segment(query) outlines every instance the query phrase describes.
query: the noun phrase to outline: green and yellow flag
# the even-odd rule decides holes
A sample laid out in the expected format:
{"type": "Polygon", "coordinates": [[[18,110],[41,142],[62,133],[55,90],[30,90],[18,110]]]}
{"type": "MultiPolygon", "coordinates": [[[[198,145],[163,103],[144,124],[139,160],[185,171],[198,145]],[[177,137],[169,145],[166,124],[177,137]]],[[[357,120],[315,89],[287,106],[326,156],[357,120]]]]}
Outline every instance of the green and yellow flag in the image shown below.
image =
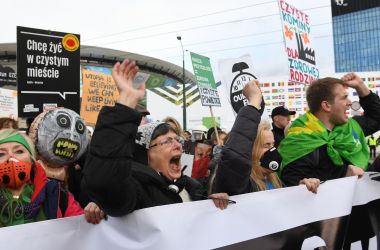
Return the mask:
{"type": "Polygon", "coordinates": [[[281,141],[279,151],[283,159],[281,170],[290,163],[312,152],[316,149],[326,144],[327,144],[327,151],[328,155],[336,166],[342,166],[344,160],[356,166],[366,169],[369,161],[369,153],[364,134],[359,124],[354,119],[349,118],[348,122],[342,125],[335,126],[332,131],[328,131],[322,122],[310,112],[307,112],[306,114],[296,119],[292,124],[285,139],[281,141]]]}

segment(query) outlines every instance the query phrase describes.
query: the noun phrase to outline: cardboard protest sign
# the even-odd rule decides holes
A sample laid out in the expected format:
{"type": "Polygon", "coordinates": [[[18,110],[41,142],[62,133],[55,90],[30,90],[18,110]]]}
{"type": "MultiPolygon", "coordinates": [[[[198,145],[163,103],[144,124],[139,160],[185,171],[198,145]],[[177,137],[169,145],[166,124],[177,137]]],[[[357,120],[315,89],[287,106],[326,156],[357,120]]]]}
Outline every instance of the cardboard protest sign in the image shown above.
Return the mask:
{"type": "Polygon", "coordinates": [[[3,89],[5,88],[0,88],[0,113],[2,117],[6,116],[15,119],[18,117],[17,110],[17,91],[15,90],[3,89]]]}
{"type": "MultiPolygon", "coordinates": [[[[99,112],[103,106],[114,106],[116,101],[119,97],[119,93],[116,86],[111,74],[112,70],[111,68],[103,67],[87,66],[82,69],[82,81],[83,85],[82,90],[82,98],[80,116],[85,120],[87,125],[95,125],[96,123],[99,112]]],[[[133,81],[133,87],[138,88],[142,84],[146,83],[147,79],[149,78],[149,74],[142,72],[138,72],[135,77],[133,81]]],[[[146,103],[146,99],[142,101],[146,103]]]]}
{"type": "Polygon", "coordinates": [[[288,57],[289,75],[289,80],[292,81],[304,84],[309,84],[315,79],[319,78],[319,70],[316,64],[315,51],[311,41],[311,30],[310,19],[308,15],[287,3],[283,0],[279,0],[280,14],[281,19],[286,51],[288,57]]]}
{"type": "Polygon", "coordinates": [[[103,106],[114,106],[115,103],[119,95],[117,88],[112,77],[112,75],[94,71],[83,69],[82,74],[83,87],[81,109],[80,114],[82,118],[86,121],[86,124],[95,125],[97,120],[98,114],[100,110],[103,106]]]}

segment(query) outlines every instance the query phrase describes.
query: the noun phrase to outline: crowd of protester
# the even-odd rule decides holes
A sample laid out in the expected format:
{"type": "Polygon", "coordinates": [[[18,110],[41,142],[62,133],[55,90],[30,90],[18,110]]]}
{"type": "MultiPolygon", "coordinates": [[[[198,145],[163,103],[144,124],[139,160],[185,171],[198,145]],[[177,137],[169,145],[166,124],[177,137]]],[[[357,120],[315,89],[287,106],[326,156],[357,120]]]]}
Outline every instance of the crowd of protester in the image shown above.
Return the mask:
{"type": "Polygon", "coordinates": [[[135,63],[127,59],[114,65],[112,75],[119,92],[119,97],[114,107],[104,106],[100,112],[93,136],[84,125],[81,131],[74,131],[82,121],[78,118],[70,118],[59,113],[52,121],[58,123],[56,133],[64,128],[78,134],[82,141],[78,142],[82,151],[70,160],[51,162],[49,154],[55,150],[45,146],[52,144],[49,140],[38,140],[30,120],[26,134],[18,129],[17,121],[10,118],[0,118],[0,227],[82,214],[89,223],[98,224],[109,215],[117,217],[128,214],[138,209],[162,205],[209,199],[220,209],[226,209],[229,204],[229,196],[304,184],[310,192],[317,193],[320,183],[328,180],[350,176],[362,176],[368,167],[373,171],[380,171],[380,160],[376,155],[376,148],[379,144],[373,136],[364,138],[380,130],[380,98],[366,87],[360,77],[353,73],[348,74],[339,79],[329,77],[317,80],[307,89],[308,112],[290,122],[295,113],[281,106],[273,109],[271,116],[272,124],[261,119],[264,107],[262,95],[257,79],[247,83],[242,92],[248,101],[248,105],[240,109],[230,133],[213,126],[209,131],[185,131],[174,117],[167,117],[161,121],[151,122],[147,118],[149,111],[138,103],[145,96],[145,86],[141,85],[138,89],[133,88],[133,80],[139,69],[135,63]],[[348,95],[348,88],[353,88],[358,94],[364,114],[350,118],[345,114],[351,104],[348,95]],[[185,176],[181,161],[182,153],[194,155],[191,176],[185,176]],[[368,144],[372,152],[373,163],[371,166],[368,144]]]}

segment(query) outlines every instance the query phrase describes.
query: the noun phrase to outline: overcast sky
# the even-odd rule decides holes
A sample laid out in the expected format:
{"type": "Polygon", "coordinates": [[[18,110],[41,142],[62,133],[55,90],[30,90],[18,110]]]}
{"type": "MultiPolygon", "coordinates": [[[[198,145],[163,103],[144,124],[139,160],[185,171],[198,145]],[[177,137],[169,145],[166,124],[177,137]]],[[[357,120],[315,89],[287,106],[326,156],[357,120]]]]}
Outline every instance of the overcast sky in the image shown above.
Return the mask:
{"type": "MultiPolygon", "coordinates": [[[[180,34],[185,49],[209,57],[212,63],[216,80],[220,80],[218,74],[216,65],[219,59],[239,57],[244,54],[251,54],[258,77],[267,79],[287,75],[287,63],[281,30],[278,4],[276,0],[194,0],[190,1],[158,0],[119,1],[113,0],[104,1],[94,0],[89,1],[69,0],[61,2],[44,0],[22,1],[2,1],[2,13],[0,17],[1,28],[0,43],[16,42],[16,26],[22,26],[80,34],[82,45],[92,45],[137,53],[161,59],[182,66],[182,53],[180,44],[176,37],[180,34]]],[[[313,41],[316,52],[316,57],[322,77],[334,71],[330,0],[288,0],[287,2],[309,14],[311,22],[313,41]]],[[[185,52],[185,63],[188,70],[192,71],[189,52],[185,52]]]]}
{"type": "MultiPolygon", "coordinates": [[[[144,0],[132,1],[128,0],[88,1],[79,0],[53,1],[42,0],[24,1],[2,1],[0,20],[1,28],[0,43],[16,43],[16,26],[21,26],[80,34],[82,44],[97,46],[141,54],[161,59],[182,66],[182,48],[176,37],[181,36],[185,50],[210,57],[216,81],[220,80],[217,67],[219,59],[236,58],[249,53],[252,57],[255,76],[264,81],[282,81],[287,79],[288,66],[284,46],[277,0],[193,0],[189,1],[173,0],[144,0]]],[[[334,71],[333,47],[330,0],[287,0],[287,2],[308,14],[310,18],[312,42],[316,52],[316,61],[319,68],[321,77],[331,75],[334,71]]],[[[161,102],[161,106],[147,104],[154,119],[161,119],[163,115],[171,114],[182,122],[181,107],[164,101],[154,93],[148,99],[153,103],[161,102]],[[167,110],[165,114],[161,110],[167,110]]],[[[222,86],[219,91],[223,107],[214,109],[215,116],[221,117],[223,125],[228,130],[235,120],[222,86]]],[[[210,116],[209,110],[197,103],[188,107],[188,120],[190,127],[201,122],[202,116],[210,116]]],[[[189,52],[185,52],[185,61],[186,69],[193,73],[189,52]]]]}

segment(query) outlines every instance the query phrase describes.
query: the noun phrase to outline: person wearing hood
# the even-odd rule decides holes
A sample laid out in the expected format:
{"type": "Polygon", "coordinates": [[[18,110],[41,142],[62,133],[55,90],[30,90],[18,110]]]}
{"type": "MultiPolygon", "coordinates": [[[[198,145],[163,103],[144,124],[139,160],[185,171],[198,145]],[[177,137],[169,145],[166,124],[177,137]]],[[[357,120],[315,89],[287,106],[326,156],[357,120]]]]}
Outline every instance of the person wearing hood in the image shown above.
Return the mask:
{"type": "MultiPolygon", "coordinates": [[[[113,68],[112,74],[120,95],[114,107],[103,107],[99,114],[86,162],[82,184],[90,198],[96,205],[84,210],[88,221],[98,223],[106,214],[116,217],[125,215],[139,209],[150,207],[204,199],[205,198],[201,184],[189,177],[183,175],[180,161],[182,152],[182,146],[180,138],[169,124],[161,122],[146,124],[139,127],[141,115],[135,108],[137,104],[145,95],[145,84],[141,85],[138,89],[133,88],[133,80],[139,69],[135,63],[126,59],[121,63],[117,62],[113,68]]],[[[225,193],[211,195],[216,206],[222,209],[226,208],[229,196],[225,193]]]]}

